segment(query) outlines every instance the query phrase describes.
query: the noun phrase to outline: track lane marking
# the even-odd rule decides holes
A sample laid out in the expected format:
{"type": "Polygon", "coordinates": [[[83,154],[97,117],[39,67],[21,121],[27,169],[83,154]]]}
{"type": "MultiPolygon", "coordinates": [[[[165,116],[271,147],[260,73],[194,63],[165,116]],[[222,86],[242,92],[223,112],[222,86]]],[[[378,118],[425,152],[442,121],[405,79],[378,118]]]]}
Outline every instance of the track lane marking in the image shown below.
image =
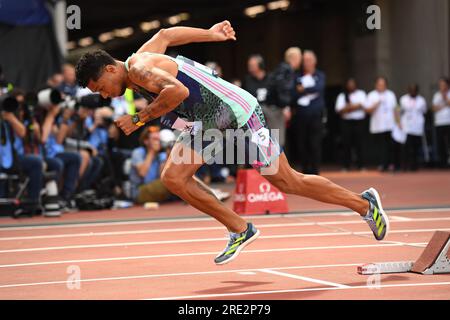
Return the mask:
{"type": "MultiPolygon", "coordinates": [[[[128,276],[114,277],[96,278],[84,279],[80,279],[80,282],[94,282],[103,281],[126,280],[136,279],[153,278],[176,277],[182,276],[205,275],[215,274],[232,273],[239,273],[254,274],[259,269],[234,269],[228,270],[206,271],[189,272],[179,273],[156,274],[140,275],[128,276]]],[[[353,263],[351,264],[336,264],[314,265],[295,266],[283,267],[275,267],[269,268],[272,270],[287,270],[310,269],[328,268],[341,267],[353,267],[363,264],[361,263],[353,263]]],[[[20,283],[16,284],[0,285],[0,288],[22,287],[27,286],[52,285],[59,284],[63,284],[67,283],[67,280],[62,280],[58,281],[37,282],[29,283],[20,283]]]]}
{"type": "Polygon", "coordinates": [[[339,287],[344,288],[349,286],[336,283],[327,281],[324,281],[319,279],[307,277],[305,276],[295,275],[288,273],[278,271],[270,269],[258,269],[258,271],[265,273],[281,276],[304,281],[321,284],[324,285],[334,287],[339,287]]]}
{"type": "MultiPolygon", "coordinates": [[[[68,222],[65,224],[55,224],[27,226],[21,226],[3,227],[0,223],[0,231],[31,230],[46,229],[69,228],[86,227],[123,225],[144,224],[167,223],[199,222],[206,221],[206,222],[215,221],[215,218],[206,217],[201,217],[197,218],[177,218],[148,220],[146,219],[139,219],[128,221],[90,222],[68,222]]],[[[291,213],[264,215],[259,216],[257,215],[247,217],[251,220],[279,218],[312,217],[337,216],[352,216],[357,215],[354,211],[344,210],[346,211],[322,212],[291,213]]],[[[446,212],[450,212],[450,207],[442,207],[440,208],[415,208],[407,209],[401,208],[395,209],[384,209],[390,213],[425,213],[446,212]]]]}
{"type": "MultiPolygon", "coordinates": [[[[227,237],[218,237],[216,238],[199,238],[175,240],[158,240],[152,241],[130,242],[117,242],[98,244],[87,244],[67,246],[39,247],[0,250],[0,254],[3,254],[19,252],[27,252],[46,251],[93,248],[118,247],[125,246],[158,245],[165,244],[173,244],[206,242],[227,241],[227,237]]],[[[284,234],[278,235],[260,236],[259,239],[276,239],[291,238],[314,237],[341,236],[362,235],[372,235],[372,231],[338,231],[336,232],[293,234],[284,234]]],[[[433,232],[437,230],[446,231],[450,231],[450,228],[425,228],[423,229],[409,229],[391,230],[390,234],[416,233],[427,232],[433,232]]],[[[385,240],[388,242],[403,243],[405,242],[385,240]]]]}
{"type": "MultiPolygon", "coordinates": [[[[51,235],[27,236],[5,237],[0,237],[0,241],[34,240],[43,239],[72,238],[70,237],[86,237],[103,236],[120,235],[143,234],[179,232],[202,231],[225,230],[225,227],[221,226],[215,227],[203,227],[181,228],[153,229],[148,229],[125,231],[97,232],[76,233],[51,235]]],[[[319,222],[308,222],[288,223],[264,224],[258,225],[258,228],[276,228],[285,227],[308,226],[318,226],[341,225],[366,224],[363,220],[357,219],[359,220],[341,221],[319,222]]],[[[390,221],[395,223],[410,222],[450,221],[450,217],[447,218],[444,217],[440,218],[423,218],[412,220],[406,220],[390,221]]],[[[438,229],[441,230],[448,230],[446,229],[438,229]]]]}
{"type": "MultiPolygon", "coordinates": [[[[351,286],[347,287],[327,287],[319,288],[297,289],[276,290],[260,291],[254,291],[231,293],[216,294],[200,295],[180,296],[166,297],[154,298],[142,299],[145,300],[168,300],[191,299],[210,298],[229,297],[234,296],[257,295],[269,294],[290,293],[308,292],[319,291],[343,290],[364,289],[370,289],[373,287],[367,286],[351,286]]],[[[446,286],[450,285],[450,282],[429,282],[427,283],[414,283],[396,284],[382,285],[376,286],[379,288],[412,287],[427,286],[446,286]]]]}
{"type": "MultiPolygon", "coordinates": [[[[198,252],[196,253],[163,254],[159,255],[133,256],[125,257],[105,258],[70,260],[51,261],[41,262],[35,262],[15,264],[0,265],[0,268],[18,267],[25,266],[49,265],[58,264],[86,263],[95,262],[118,261],[144,259],[167,258],[173,258],[209,255],[213,256],[217,255],[217,252],[198,252]]],[[[261,249],[255,250],[246,250],[242,252],[245,253],[288,252],[294,251],[317,250],[340,249],[370,248],[377,247],[393,247],[406,246],[398,243],[378,243],[380,244],[357,245],[335,246],[304,247],[290,248],[261,249]]],[[[428,243],[405,243],[408,245],[425,245],[428,243]]]]}

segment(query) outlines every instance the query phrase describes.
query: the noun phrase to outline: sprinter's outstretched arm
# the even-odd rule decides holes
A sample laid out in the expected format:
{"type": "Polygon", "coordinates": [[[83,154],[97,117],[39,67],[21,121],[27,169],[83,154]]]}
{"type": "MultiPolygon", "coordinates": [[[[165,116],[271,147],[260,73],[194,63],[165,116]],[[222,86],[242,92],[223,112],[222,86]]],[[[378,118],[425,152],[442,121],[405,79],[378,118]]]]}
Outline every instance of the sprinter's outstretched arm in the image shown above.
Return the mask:
{"type": "Polygon", "coordinates": [[[168,47],[182,45],[195,42],[217,42],[231,40],[236,40],[235,32],[229,21],[226,20],[216,24],[209,29],[205,29],[188,27],[173,27],[159,30],[154,36],[143,45],[140,48],[137,53],[147,52],[158,53],[164,54],[168,47]]]}

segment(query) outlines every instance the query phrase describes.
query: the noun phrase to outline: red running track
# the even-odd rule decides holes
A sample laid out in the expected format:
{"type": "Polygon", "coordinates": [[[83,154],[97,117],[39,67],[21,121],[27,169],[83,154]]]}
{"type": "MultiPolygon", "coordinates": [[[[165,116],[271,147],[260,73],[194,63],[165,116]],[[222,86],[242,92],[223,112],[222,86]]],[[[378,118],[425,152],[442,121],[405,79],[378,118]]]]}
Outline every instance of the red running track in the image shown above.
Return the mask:
{"type": "Polygon", "coordinates": [[[226,244],[225,229],[214,220],[207,218],[125,221],[36,226],[4,227],[0,229],[0,299],[450,299],[450,274],[428,276],[412,274],[383,275],[379,278],[357,275],[356,265],[369,262],[416,260],[435,230],[450,230],[450,207],[390,211],[391,233],[385,241],[376,242],[367,225],[355,214],[348,212],[317,214],[296,214],[248,217],[262,230],[260,238],[244,250],[236,261],[224,266],[217,266],[212,262],[215,256],[226,244]],[[77,271],[80,277],[79,288],[71,283],[77,271]]]}
{"type": "Polygon", "coordinates": [[[0,299],[293,299],[450,299],[450,275],[425,276],[414,274],[383,275],[378,279],[356,274],[356,265],[368,262],[415,260],[435,230],[450,230],[450,209],[419,210],[420,216],[414,210],[391,212],[392,232],[386,240],[381,242],[374,240],[366,224],[356,215],[347,213],[251,217],[261,231],[260,238],[243,251],[238,259],[226,266],[214,266],[213,259],[226,243],[224,229],[211,219],[176,220],[137,222],[133,224],[92,225],[34,227],[24,230],[17,228],[2,229],[0,233],[0,299]],[[72,271],[80,270],[80,289],[70,287],[72,271]]]}

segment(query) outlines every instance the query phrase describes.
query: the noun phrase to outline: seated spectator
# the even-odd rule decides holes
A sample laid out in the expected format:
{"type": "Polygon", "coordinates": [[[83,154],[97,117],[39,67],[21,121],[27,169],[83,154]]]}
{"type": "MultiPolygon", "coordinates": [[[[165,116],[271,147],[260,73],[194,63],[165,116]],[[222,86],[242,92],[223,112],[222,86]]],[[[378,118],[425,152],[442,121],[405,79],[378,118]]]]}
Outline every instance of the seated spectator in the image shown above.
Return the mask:
{"type": "MultiPolygon", "coordinates": [[[[24,124],[20,122],[15,113],[19,110],[1,110],[0,131],[0,172],[7,173],[12,173],[23,172],[25,176],[29,178],[27,189],[27,198],[22,201],[27,204],[27,212],[32,214],[39,213],[40,203],[40,192],[42,188],[43,174],[43,161],[38,155],[30,154],[25,154],[22,143],[22,139],[26,136],[27,130],[24,124]]],[[[6,186],[5,181],[0,181],[0,197],[6,197],[6,186]]]]}
{"type": "MultiPolygon", "coordinates": [[[[141,133],[140,138],[142,146],[133,150],[131,161],[131,170],[130,174],[131,190],[132,197],[135,202],[141,204],[148,202],[161,202],[173,200],[177,200],[179,198],[171,193],[160,180],[160,176],[166,160],[171,151],[176,139],[175,135],[171,130],[167,129],[159,131],[158,127],[151,126],[141,133]]],[[[213,189],[206,185],[201,180],[194,176],[193,178],[205,188],[209,190],[220,201],[224,201],[232,195],[219,189],[213,189]]]]}
{"type": "Polygon", "coordinates": [[[90,133],[87,142],[98,151],[98,157],[102,160],[103,164],[102,170],[99,177],[101,178],[97,184],[97,191],[105,195],[115,195],[123,198],[122,185],[122,174],[123,162],[113,156],[113,151],[111,147],[110,130],[112,127],[116,127],[113,121],[113,110],[109,107],[103,107],[95,110],[94,115],[94,120],[93,124],[89,129],[90,133]],[[119,164],[117,167],[113,162],[119,160],[119,164]]]}
{"type": "Polygon", "coordinates": [[[94,120],[93,125],[89,127],[90,134],[87,141],[102,155],[106,155],[108,142],[108,130],[113,120],[113,112],[111,108],[107,107],[103,107],[95,110],[94,115],[94,120]]]}
{"type": "MultiPolygon", "coordinates": [[[[139,139],[139,134],[147,129],[144,127],[138,129],[136,133],[128,136],[123,133],[115,124],[108,127],[108,144],[109,154],[114,174],[114,192],[118,197],[130,200],[130,188],[127,174],[125,168],[128,160],[131,156],[132,151],[140,146],[139,139]]],[[[127,89],[122,97],[116,97],[112,99],[111,104],[114,112],[113,119],[115,119],[124,114],[133,114],[147,106],[149,102],[139,95],[131,90],[127,89]]],[[[159,119],[156,119],[149,124],[157,122],[159,123],[159,119]]]]}
{"type": "Polygon", "coordinates": [[[131,191],[131,195],[134,201],[138,203],[153,202],[160,202],[168,200],[174,197],[162,183],[160,179],[160,175],[164,166],[166,160],[168,156],[168,150],[161,151],[161,146],[159,128],[151,126],[141,133],[140,138],[141,146],[133,150],[131,160],[132,167],[130,173],[131,191]]]}
{"type": "Polygon", "coordinates": [[[77,184],[79,171],[81,163],[81,159],[80,155],[74,152],[65,151],[63,144],[69,128],[69,121],[73,111],[69,109],[64,109],[62,116],[58,117],[62,107],[54,105],[47,110],[42,126],[42,133],[41,140],[43,147],[42,152],[49,171],[56,171],[61,178],[62,185],[60,194],[62,198],[62,207],[67,210],[71,208],[71,203],[77,184]]]}
{"type": "Polygon", "coordinates": [[[419,89],[417,84],[412,84],[408,86],[408,94],[403,95],[400,99],[401,117],[400,123],[402,129],[407,135],[406,141],[402,151],[403,166],[402,164],[404,170],[409,170],[414,171],[418,169],[418,154],[421,149],[422,137],[424,133],[425,119],[424,115],[427,110],[426,100],[419,93],[419,89]]]}
{"type": "Polygon", "coordinates": [[[57,88],[61,86],[64,80],[64,78],[63,74],[59,73],[54,73],[47,81],[47,85],[52,88],[57,88]]]}
{"type": "Polygon", "coordinates": [[[145,108],[149,102],[137,93],[127,88],[122,96],[112,98],[111,105],[114,111],[114,117],[115,119],[125,114],[133,114],[145,108]]]}
{"type": "MultiPolygon", "coordinates": [[[[79,178],[80,178],[77,191],[81,192],[82,191],[94,188],[94,184],[100,176],[103,165],[103,160],[98,155],[98,150],[88,142],[89,136],[94,124],[91,116],[94,111],[85,107],[80,106],[74,115],[67,118],[69,125],[65,142],[65,151],[78,152],[81,157],[81,163],[79,171],[79,178]]],[[[68,113],[71,111],[64,111],[63,118],[68,113]]]]}
{"type": "MultiPolygon", "coordinates": [[[[76,75],[74,66],[71,64],[68,63],[64,64],[62,69],[63,81],[58,84],[57,89],[59,90],[66,95],[74,97],[77,95],[79,88],[76,81],[76,75]]],[[[52,79],[51,83],[57,84],[60,80],[60,76],[59,79],[52,79]]]]}
{"type": "MultiPolygon", "coordinates": [[[[19,158],[23,157],[30,158],[39,158],[39,160],[42,164],[43,170],[42,174],[49,171],[41,153],[41,130],[40,125],[35,114],[35,106],[29,103],[35,98],[31,95],[27,95],[21,90],[14,89],[12,93],[16,98],[19,103],[18,119],[23,123],[26,129],[25,136],[22,138],[16,135],[14,139],[14,148],[19,158]]],[[[40,195],[46,195],[40,198],[40,202],[43,209],[43,215],[49,217],[56,217],[61,215],[57,184],[56,183],[60,177],[56,177],[56,180],[52,183],[43,180],[41,183],[42,188],[44,188],[44,181],[52,187],[50,193],[47,193],[48,190],[41,190],[40,195]]],[[[28,213],[25,207],[15,212],[16,217],[22,213],[28,213]]]]}
{"type": "Polygon", "coordinates": [[[364,169],[363,138],[364,140],[364,123],[365,113],[364,108],[366,101],[366,93],[358,88],[356,82],[353,78],[347,80],[344,92],[340,93],[337,99],[335,107],[336,112],[342,117],[341,128],[343,148],[343,166],[344,170],[349,170],[351,166],[352,152],[354,149],[356,156],[356,164],[359,170],[364,169]]]}

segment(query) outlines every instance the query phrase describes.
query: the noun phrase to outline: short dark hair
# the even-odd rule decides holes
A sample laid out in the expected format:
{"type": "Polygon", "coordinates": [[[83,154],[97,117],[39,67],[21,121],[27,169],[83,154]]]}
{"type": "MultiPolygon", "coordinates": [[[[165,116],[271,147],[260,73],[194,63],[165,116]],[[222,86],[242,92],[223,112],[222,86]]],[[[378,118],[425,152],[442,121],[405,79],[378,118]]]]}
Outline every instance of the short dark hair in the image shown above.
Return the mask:
{"type": "Polygon", "coordinates": [[[388,80],[386,76],[380,75],[378,77],[377,75],[375,82],[377,82],[379,80],[384,80],[387,86],[388,84],[388,80]]]}
{"type": "Polygon", "coordinates": [[[265,70],[266,69],[265,64],[264,58],[263,58],[261,54],[253,54],[249,56],[249,59],[251,59],[253,58],[257,60],[259,68],[263,70],[265,70]]]}
{"type": "Polygon", "coordinates": [[[107,65],[115,65],[116,63],[114,58],[105,51],[100,49],[94,51],[85,53],[78,61],[76,68],[76,76],[78,84],[83,87],[87,87],[90,80],[96,81],[100,77],[104,67],[107,65]]]}
{"type": "Polygon", "coordinates": [[[440,78],[440,81],[444,81],[449,87],[450,85],[450,78],[443,76],[440,78]]]}
{"type": "Polygon", "coordinates": [[[161,131],[159,126],[147,126],[141,133],[139,137],[139,141],[141,145],[144,145],[144,141],[148,139],[152,133],[161,131]]]}

